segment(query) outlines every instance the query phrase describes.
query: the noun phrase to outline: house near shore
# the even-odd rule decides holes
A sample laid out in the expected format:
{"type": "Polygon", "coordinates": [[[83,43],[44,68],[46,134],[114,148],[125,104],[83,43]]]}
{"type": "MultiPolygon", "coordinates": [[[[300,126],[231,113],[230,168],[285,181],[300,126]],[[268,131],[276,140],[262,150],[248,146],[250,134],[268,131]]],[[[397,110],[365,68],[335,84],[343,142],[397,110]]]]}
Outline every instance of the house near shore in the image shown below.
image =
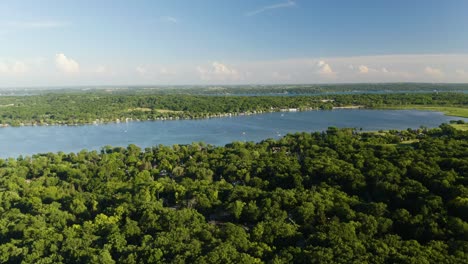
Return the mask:
{"type": "Polygon", "coordinates": [[[280,109],[280,112],[296,112],[299,110],[296,108],[289,108],[287,109],[284,108],[280,109]]]}

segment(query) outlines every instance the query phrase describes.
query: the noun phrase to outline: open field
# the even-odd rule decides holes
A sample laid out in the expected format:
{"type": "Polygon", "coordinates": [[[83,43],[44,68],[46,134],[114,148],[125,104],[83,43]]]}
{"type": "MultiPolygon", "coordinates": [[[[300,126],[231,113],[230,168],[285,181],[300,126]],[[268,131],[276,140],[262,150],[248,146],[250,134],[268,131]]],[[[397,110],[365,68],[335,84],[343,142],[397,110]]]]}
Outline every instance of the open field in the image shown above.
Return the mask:
{"type": "MultiPolygon", "coordinates": [[[[153,111],[153,109],[145,107],[135,107],[137,108],[132,108],[128,109],[128,112],[140,111],[141,112],[149,112],[153,111]]],[[[154,109],[155,112],[160,113],[181,113],[184,111],[178,111],[167,109],[154,109]]]]}
{"type": "Polygon", "coordinates": [[[450,125],[458,130],[464,131],[468,131],[468,123],[464,123],[466,124],[452,124],[450,125]]]}
{"type": "Polygon", "coordinates": [[[442,112],[446,115],[451,116],[463,117],[468,118],[468,107],[463,107],[441,106],[432,106],[412,105],[407,105],[403,106],[386,106],[380,107],[378,108],[385,109],[411,109],[418,110],[437,111],[442,112]]]}
{"type": "Polygon", "coordinates": [[[155,109],[156,112],[161,113],[183,113],[183,111],[178,111],[166,109],[155,109]]]}

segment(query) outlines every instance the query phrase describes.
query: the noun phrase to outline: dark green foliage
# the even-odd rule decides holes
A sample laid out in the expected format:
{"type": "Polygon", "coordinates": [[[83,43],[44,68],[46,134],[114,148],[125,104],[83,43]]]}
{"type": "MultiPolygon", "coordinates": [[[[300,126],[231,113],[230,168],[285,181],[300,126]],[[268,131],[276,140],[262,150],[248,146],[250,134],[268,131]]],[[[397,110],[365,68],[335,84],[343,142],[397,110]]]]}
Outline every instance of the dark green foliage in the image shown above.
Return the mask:
{"type": "Polygon", "coordinates": [[[392,94],[340,94],[308,96],[304,95],[298,96],[217,96],[174,94],[140,94],[138,89],[135,93],[121,94],[106,93],[102,91],[91,93],[56,93],[28,96],[6,96],[0,97],[0,125],[10,125],[14,126],[64,124],[70,125],[112,122],[124,122],[130,120],[158,120],[203,118],[243,114],[277,111],[295,108],[302,110],[321,109],[328,110],[334,107],[351,106],[361,106],[369,108],[377,108],[386,106],[401,107],[406,105],[435,106],[452,106],[463,107],[468,104],[468,94],[462,93],[448,93],[392,94]]]}
{"type": "Polygon", "coordinates": [[[276,140],[266,140],[257,144],[236,142],[221,148],[198,143],[190,145],[160,146],[142,150],[134,145],[123,148],[104,147],[101,152],[51,153],[0,161],[0,262],[17,263],[293,263],[465,263],[468,258],[468,132],[453,130],[442,124],[439,129],[380,133],[357,133],[353,130],[331,128],[322,133],[299,133],[276,140]]]}

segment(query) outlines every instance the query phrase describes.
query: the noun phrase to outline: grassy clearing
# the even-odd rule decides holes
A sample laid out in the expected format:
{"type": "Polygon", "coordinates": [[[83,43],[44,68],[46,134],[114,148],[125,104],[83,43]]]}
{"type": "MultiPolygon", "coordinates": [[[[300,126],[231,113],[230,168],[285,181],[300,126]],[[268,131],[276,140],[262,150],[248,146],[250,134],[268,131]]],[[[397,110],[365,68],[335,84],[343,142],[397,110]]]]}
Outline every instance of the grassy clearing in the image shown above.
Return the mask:
{"type": "Polygon", "coordinates": [[[181,113],[184,111],[177,111],[165,109],[154,109],[154,111],[161,113],[181,113]]]}
{"type": "Polygon", "coordinates": [[[466,124],[449,124],[453,127],[458,130],[464,131],[468,131],[468,123],[464,123],[466,124]]]}
{"type": "MultiPolygon", "coordinates": [[[[144,112],[150,112],[154,110],[150,108],[141,108],[137,107],[139,108],[133,108],[126,110],[129,112],[137,111],[144,112]]],[[[162,113],[181,113],[184,111],[176,111],[165,109],[154,109],[155,112],[162,113]]]]}
{"type": "Polygon", "coordinates": [[[126,111],[130,112],[134,111],[149,112],[153,110],[149,108],[143,108],[137,107],[139,108],[131,108],[126,111]]]}
{"type": "Polygon", "coordinates": [[[413,139],[409,140],[406,140],[399,143],[404,145],[406,144],[410,144],[414,143],[419,142],[419,139],[413,139]]]}
{"type": "Polygon", "coordinates": [[[380,108],[385,109],[411,109],[418,110],[435,111],[442,112],[446,115],[451,116],[463,117],[468,118],[468,107],[464,107],[444,106],[432,106],[410,105],[406,105],[404,106],[385,106],[380,108]]]}

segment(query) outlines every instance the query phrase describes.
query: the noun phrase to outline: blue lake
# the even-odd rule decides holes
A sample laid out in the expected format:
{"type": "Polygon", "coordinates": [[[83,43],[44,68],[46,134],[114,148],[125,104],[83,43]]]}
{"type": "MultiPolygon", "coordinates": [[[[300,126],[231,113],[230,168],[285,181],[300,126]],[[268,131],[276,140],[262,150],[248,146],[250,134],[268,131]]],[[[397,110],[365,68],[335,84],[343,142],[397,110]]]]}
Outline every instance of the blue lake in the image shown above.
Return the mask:
{"type": "Polygon", "coordinates": [[[464,118],[446,116],[438,112],[407,110],[359,110],[343,109],[330,111],[286,112],[271,113],[256,115],[193,120],[155,121],[103,124],[105,125],[14,127],[0,128],[0,157],[16,157],[20,155],[31,155],[36,153],[55,152],[77,152],[83,149],[92,150],[100,150],[104,145],[119,146],[126,146],[130,144],[135,144],[143,148],[160,144],[168,145],[177,144],[188,144],[201,141],[216,145],[224,145],[233,141],[253,141],[257,142],[269,138],[278,138],[288,133],[304,131],[310,132],[326,130],[329,126],[359,128],[368,131],[396,129],[418,128],[422,126],[429,127],[436,127],[442,123],[447,123],[451,120],[468,120],[464,118]]]}

